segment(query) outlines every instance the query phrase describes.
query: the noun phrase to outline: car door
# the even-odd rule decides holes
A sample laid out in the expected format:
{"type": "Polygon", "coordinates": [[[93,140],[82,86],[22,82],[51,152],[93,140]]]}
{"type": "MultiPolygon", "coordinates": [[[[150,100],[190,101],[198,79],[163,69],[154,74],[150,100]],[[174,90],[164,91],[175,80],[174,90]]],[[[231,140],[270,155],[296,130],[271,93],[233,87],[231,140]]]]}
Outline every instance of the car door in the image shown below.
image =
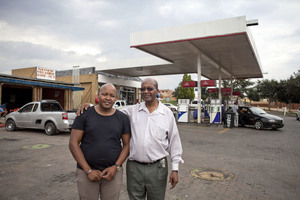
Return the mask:
{"type": "Polygon", "coordinates": [[[247,120],[248,118],[247,124],[252,125],[254,125],[255,122],[257,117],[256,118],[256,114],[255,116],[249,108],[247,108],[247,114],[246,112],[247,120]]]}
{"type": "Polygon", "coordinates": [[[44,128],[41,125],[41,120],[39,119],[40,117],[40,112],[37,111],[38,107],[39,104],[37,103],[35,103],[32,110],[30,114],[30,124],[29,122],[27,128],[44,128]]]}
{"type": "Polygon", "coordinates": [[[253,120],[253,116],[249,109],[246,107],[241,107],[243,108],[239,108],[240,122],[242,124],[247,125],[251,125],[253,120]]]}
{"type": "Polygon", "coordinates": [[[19,112],[20,113],[16,116],[16,120],[17,122],[19,127],[21,128],[25,128],[30,127],[31,121],[31,112],[34,105],[32,102],[31,104],[29,104],[25,106],[17,112],[19,112]]]}

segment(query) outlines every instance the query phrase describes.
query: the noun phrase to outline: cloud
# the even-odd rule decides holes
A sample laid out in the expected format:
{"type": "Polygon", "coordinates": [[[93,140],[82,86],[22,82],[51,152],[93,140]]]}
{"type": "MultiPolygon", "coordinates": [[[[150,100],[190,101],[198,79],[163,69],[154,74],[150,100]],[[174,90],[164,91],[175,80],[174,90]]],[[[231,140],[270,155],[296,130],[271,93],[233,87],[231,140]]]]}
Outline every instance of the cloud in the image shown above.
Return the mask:
{"type": "MultiPolygon", "coordinates": [[[[300,35],[298,11],[300,7],[299,0],[276,1],[272,0],[255,0],[251,1],[241,0],[218,0],[214,1],[206,0],[155,0],[151,1],[141,0],[132,0],[128,1],[116,0],[112,1],[104,0],[63,0],[59,1],[47,0],[0,0],[0,67],[2,72],[13,66],[18,68],[35,66],[50,67],[57,69],[69,69],[76,64],[83,67],[96,66],[100,63],[112,60],[120,60],[146,56],[143,52],[129,47],[129,34],[135,32],[194,23],[246,15],[248,19],[259,19],[259,25],[251,28],[256,45],[262,64],[263,69],[269,73],[266,78],[273,77],[277,79],[286,78],[299,69],[300,35]]],[[[159,85],[164,89],[177,87],[183,75],[172,75],[174,76],[155,77],[160,79],[159,85]]]]}

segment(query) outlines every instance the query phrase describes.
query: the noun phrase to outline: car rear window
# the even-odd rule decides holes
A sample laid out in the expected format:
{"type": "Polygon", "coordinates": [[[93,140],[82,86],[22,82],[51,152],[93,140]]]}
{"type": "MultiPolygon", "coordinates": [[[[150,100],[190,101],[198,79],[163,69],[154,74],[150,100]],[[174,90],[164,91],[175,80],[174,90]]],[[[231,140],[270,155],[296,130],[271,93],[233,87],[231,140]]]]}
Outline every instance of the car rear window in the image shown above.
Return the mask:
{"type": "Polygon", "coordinates": [[[42,103],[41,106],[41,110],[44,111],[63,111],[63,110],[60,105],[61,104],[55,103],[42,103]]]}

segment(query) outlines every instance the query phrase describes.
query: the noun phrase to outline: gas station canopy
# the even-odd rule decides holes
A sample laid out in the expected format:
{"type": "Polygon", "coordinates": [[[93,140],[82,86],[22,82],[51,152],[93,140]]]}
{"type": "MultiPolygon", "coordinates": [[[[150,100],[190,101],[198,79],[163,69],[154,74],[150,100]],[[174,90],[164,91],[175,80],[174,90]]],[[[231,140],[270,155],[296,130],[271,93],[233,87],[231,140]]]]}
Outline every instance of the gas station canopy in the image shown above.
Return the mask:
{"type": "Polygon", "coordinates": [[[133,33],[130,36],[130,46],[157,57],[155,58],[149,58],[144,62],[138,61],[119,63],[115,65],[103,65],[99,71],[106,72],[112,74],[128,76],[146,76],[197,73],[197,65],[199,65],[199,56],[201,64],[201,75],[209,79],[214,80],[219,79],[219,74],[224,79],[228,79],[263,78],[259,57],[250,31],[249,26],[258,24],[257,20],[246,21],[246,16],[238,17],[213,21],[188,25],[160,29],[133,33]]]}

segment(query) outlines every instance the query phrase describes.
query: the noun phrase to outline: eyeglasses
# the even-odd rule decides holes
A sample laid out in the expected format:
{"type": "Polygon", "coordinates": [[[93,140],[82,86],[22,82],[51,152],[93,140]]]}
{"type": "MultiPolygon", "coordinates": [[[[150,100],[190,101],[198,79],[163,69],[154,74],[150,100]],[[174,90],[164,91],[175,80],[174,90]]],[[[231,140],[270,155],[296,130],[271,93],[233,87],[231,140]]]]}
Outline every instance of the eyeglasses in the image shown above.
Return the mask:
{"type": "Polygon", "coordinates": [[[146,87],[148,88],[141,88],[142,93],[143,92],[147,90],[149,92],[150,92],[156,89],[157,88],[150,87],[146,87]]]}

